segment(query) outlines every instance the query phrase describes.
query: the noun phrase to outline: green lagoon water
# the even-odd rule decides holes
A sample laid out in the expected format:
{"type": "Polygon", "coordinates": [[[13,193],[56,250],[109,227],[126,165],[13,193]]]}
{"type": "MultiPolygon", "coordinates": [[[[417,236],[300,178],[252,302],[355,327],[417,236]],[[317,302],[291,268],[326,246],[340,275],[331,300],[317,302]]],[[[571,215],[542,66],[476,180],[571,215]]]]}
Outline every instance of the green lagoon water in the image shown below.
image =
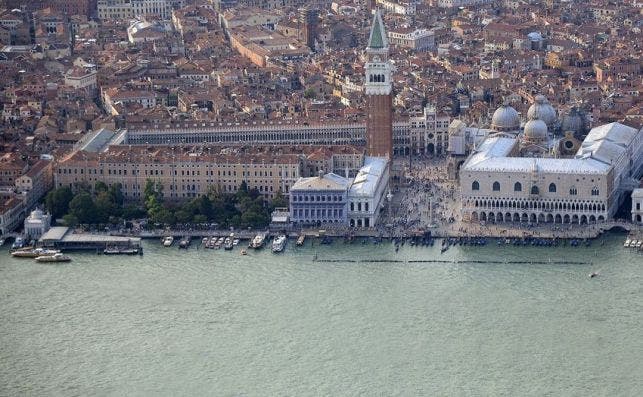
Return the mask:
{"type": "Polygon", "coordinates": [[[144,257],[114,257],[72,252],[73,263],[50,265],[11,258],[5,248],[0,253],[0,396],[51,395],[80,396],[90,395],[339,396],[497,396],[639,396],[643,394],[643,255],[622,248],[624,235],[608,235],[604,246],[543,248],[506,246],[454,247],[441,256],[438,248],[405,246],[396,254],[393,245],[346,245],[338,241],[331,246],[296,248],[291,240],[281,256],[264,249],[241,257],[238,246],[234,251],[167,248],[154,241],[146,242],[144,257]],[[420,259],[529,261],[560,260],[589,262],[575,265],[546,264],[408,263],[420,259]],[[395,259],[401,263],[313,262],[315,252],[320,259],[356,260],[395,259]],[[599,270],[598,278],[587,278],[590,272],[599,270]]]}

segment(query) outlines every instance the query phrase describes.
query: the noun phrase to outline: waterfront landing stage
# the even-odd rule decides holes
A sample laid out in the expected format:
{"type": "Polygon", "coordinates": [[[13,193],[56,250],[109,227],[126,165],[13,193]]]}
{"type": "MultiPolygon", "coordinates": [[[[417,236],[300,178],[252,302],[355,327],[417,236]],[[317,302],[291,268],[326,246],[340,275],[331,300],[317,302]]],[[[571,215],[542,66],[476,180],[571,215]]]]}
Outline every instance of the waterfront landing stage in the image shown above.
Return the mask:
{"type": "Polygon", "coordinates": [[[136,248],[140,247],[141,239],[138,237],[128,237],[82,233],[72,233],[68,227],[53,227],[40,238],[39,242],[46,247],[54,247],[58,249],[63,249],[81,250],[85,249],[92,250],[104,249],[109,247],[128,248],[136,248]]]}

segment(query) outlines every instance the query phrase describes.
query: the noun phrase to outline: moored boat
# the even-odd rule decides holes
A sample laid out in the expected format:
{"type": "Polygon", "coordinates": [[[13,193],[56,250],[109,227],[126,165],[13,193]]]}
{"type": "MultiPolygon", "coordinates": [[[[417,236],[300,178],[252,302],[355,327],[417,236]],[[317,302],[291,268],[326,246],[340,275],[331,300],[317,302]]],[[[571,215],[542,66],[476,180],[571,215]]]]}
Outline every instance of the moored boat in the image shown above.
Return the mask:
{"type": "Polygon", "coordinates": [[[165,247],[169,247],[173,244],[174,240],[175,239],[171,236],[168,236],[163,239],[163,244],[165,247]]]}
{"type": "Polygon", "coordinates": [[[296,242],[297,247],[298,246],[302,246],[304,244],[306,236],[304,235],[306,234],[300,234],[296,242]]]}
{"type": "Polygon", "coordinates": [[[40,256],[53,255],[61,252],[58,250],[42,248],[36,248],[34,249],[22,249],[11,252],[11,256],[22,258],[36,258],[40,256]]]}
{"type": "Polygon", "coordinates": [[[206,248],[213,249],[214,249],[217,241],[217,237],[211,237],[208,241],[206,248]]]}
{"type": "Polygon", "coordinates": [[[23,238],[21,237],[16,237],[11,247],[13,249],[19,249],[24,247],[25,243],[23,238]]]}
{"type": "Polygon", "coordinates": [[[257,249],[259,249],[263,247],[265,242],[266,235],[264,234],[257,234],[253,239],[250,244],[250,248],[257,249]]]}
{"type": "Polygon", "coordinates": [[[287,239],[288,238],[284,235],[278,235],[274,240],[272,244],[272,252],[274,253],[278,253],[283,251],[285,247],[287,239]]]}
{"type": "Polygon", "coordinates": [[[179,249],[186,249],[190,246],[191,242],[191,237],[189,236],[185,236],[180,240],[179,245],[179,249]]]}
{"type": "Polygon", "coordinates": [[[225,238],[223,237],[221,237],[217,239],[214,245],[214,248],[218,249],[222,248],[220,247],[224,244],[225,238]]]}
{"type": "Polygon", "coordinates": [[[224,245],[223,245],[225,250],[232,250],[233,248],[233,240],[229,237],[227,237],[224,241],[224,245]]]}
{"type": "Polygon", "coordinates": [[[36,261],[42,263],[50,263],[63,262],[67,262],[71,261],[71,257],[68,256],[61,253],[55,253],[57,254],[41,256],[35,258],[36,261]]]}
{"type": "Polygon", "coordinates": [[[103,254],[108,255],[135,255],[141,253],[140,249],[135,247],[128,248],[114,247],[108,247],[104,249],[103,254]]]}

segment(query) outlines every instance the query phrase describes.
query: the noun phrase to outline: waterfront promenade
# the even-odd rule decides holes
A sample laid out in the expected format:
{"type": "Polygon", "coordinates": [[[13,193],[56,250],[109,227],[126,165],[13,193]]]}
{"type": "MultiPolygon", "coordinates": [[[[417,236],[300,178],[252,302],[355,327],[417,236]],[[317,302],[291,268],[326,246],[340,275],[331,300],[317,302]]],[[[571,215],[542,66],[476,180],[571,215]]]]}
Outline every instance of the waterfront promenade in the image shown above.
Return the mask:
{"type": "Polygon", "coordinates": [[[280,230],[276,229],[248,230],[228,230],[222,229],[196,230],[162,229],[139,231],[128,231],[123,233],[111,232],[112,235],[132,236],[151,239],[159,239],[166,236],[172,236],[176,238],[187,236],[194,238],[206,237],[226,237],[233,233],[236,238],[244,240],[249,240],[259,233],[267,233],[273,236],[284,232],[290,237],[295,237],[301,234],[311,237],[327,236],[332,237],[373,237],[392,238],[409,237],[431,233],[432,237],[438,238],[461,237],[518,238],[532,237],[537,238],[551,238],[574,239],[596,238],[606,232],[616,228],[634,234],[643,235],[643,228],[626,222],[613,221],[592,225],[553,225],[549,224],[533,225],[489,224],[456,223],[438,224],[434,226],[418,224],[410,228],[384,226],[375,228],[324,227],[280,230]]]}
{"type": "Polygon", "coordinates": [[[431,235],[438,237],[483,237],[516,238],[530,237],[543,238],[596,238],[606,231],[616,228],[637,234],[643,233],[643,228],[626,221],[613,221],[591,224],[567,224],[508,222],[468,222],[463,220],[460,213],[460,198],[457,182],[448,178],[446,163],[445,159],[432,157],[415,157],[409,161],[407,157],[402,163],[399,158],[395,167],[403,171],[398,183],[392,184],[393,197],[378,228],[379,234],[386,236],[398,236],[409,235],[417,231],[431,231],[431,235]]]}

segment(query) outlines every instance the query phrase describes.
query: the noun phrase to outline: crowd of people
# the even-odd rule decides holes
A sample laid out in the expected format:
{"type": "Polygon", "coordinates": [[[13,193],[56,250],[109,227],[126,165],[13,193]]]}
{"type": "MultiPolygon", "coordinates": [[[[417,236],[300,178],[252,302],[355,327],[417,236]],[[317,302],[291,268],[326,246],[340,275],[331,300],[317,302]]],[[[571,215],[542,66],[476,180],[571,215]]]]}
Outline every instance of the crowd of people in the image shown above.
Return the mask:
{"type": "Polygon", "coordinates": [[[408,235],[414,232],[430,228],[445,234],[458,220],[457,183],[448,179],[445,158],[419,156],[403,161],[398,161],[393,165],[394,173],[400,176],[392,185],[393,197],[386,215],[386,222],[390,233],[396,236],[408,235]]]}
{"type": "Polygon", "coordinates": [[[410,235],[415,232],[423,230],[431,230],[434,235],[447,236],[487,236],[559,238],[586,237],[593,237],[600,233],[600,225],[555,225],[548,223],[467,222],[462,220],[460,213],[460,200],[457,180],[449,179],[447,169],[447,160],[443,157],[416,156],[416,157],[396,160],[393,165],[393,174],[400,176],[391,183],[392,199],[378,228],[380,232],[395,236],[410,235]]]}

